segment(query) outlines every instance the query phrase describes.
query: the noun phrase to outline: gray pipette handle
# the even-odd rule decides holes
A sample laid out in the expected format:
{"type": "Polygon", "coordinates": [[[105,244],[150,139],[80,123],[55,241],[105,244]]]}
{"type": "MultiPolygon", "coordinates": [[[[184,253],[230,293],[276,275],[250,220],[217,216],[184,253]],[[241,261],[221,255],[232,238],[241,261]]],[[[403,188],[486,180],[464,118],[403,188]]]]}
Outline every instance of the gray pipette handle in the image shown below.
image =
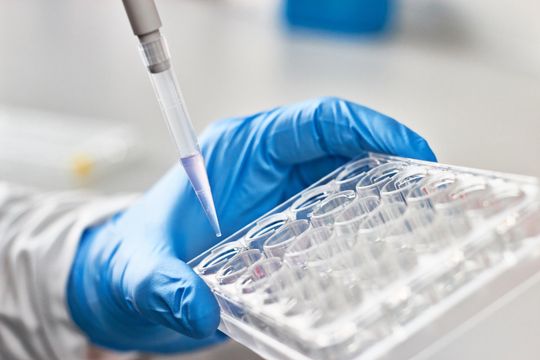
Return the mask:
{"type": "Polygon", "coordinates": [[[150,34],[159,30],[162,25],[154,0],[122,0],[134,34],[139,37],[150,34]]]}
{"type": "Polygon", "coordinates": [[[159,30],[162,25],[154,0],[122,0],[130,23],[134,34],[139,38],[140,43],[148,70],[152,73],[160,73],[170,68],[170,57],[166,46],[159,30]]]}

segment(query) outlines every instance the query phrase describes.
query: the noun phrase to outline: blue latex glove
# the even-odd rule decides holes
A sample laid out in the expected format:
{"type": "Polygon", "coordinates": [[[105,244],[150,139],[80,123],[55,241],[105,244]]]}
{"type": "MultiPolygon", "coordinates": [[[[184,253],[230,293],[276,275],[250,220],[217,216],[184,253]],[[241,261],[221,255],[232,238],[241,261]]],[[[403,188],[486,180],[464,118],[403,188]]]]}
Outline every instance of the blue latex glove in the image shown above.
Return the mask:
{"type": "MultiPolygon", "coordinates": [[[[132,349],[156,352],[169,352],[193,349],[216,341],[216,328],[219,322],[218,304],[206,284],[184,263],[216,243],[216,239],[181,167],[177,164],[151,189],[127,210],[105,223],[87,230],[84,234],[74,261],[67,291],[68,303],[73,319],[95,344],[115,349],[132,349]]],[[[337,98],[322,98],[245,117],[223,120],[212,125],[201,138],[202,148],[224,236],[228,236],[350,159],[368,150],[434,161],[435,156],[424,139],[396,121],[367,108],[337,98]]]]}

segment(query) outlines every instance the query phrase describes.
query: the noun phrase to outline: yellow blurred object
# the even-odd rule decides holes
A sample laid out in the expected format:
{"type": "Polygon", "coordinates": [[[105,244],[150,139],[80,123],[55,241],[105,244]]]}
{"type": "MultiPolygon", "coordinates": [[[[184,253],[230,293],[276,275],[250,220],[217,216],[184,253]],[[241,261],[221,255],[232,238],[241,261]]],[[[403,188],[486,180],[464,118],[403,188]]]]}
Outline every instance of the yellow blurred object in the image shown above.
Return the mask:
{"type": "Polygon", "coordinates": [[[73,172],[77,177],[82,178],[89,176],[93,171],[95,167],[95,163],[91,157],[83,153],[78,154],[74,155],[71,161],[71,168],[73,172]]]}
{"type": "Polygon", "coordinates": [[[127,125],[115,124],[110,121],[92,118],[82,118],[66,114],[53,113],[35,109],[5,107],[0,104],[0,180],[7,181],[44,189],[68,189],[93,186],[96,182],[109,180],[113,174],[118,174],[123,171],[134,161],[140,160],[139,136],[136,130],[127,125]],[[45,176],[35,176],[36,173],[45,176]]]}

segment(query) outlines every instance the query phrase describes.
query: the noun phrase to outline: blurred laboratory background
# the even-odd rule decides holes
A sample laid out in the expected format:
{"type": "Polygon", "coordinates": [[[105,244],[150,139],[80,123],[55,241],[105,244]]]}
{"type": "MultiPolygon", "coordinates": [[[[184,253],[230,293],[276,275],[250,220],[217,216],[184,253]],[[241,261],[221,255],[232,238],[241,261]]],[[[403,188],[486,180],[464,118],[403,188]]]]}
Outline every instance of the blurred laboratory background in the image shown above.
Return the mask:
{"type": "MultiPolygon", "coordinates": [[[[252,113],[279,105],[326,95],[343,97],[366,105],[400,120],[427,138],[441,162],[540,177],[540,21],[540,2],[536,0],[194,0],[158,0],[158,4],[170,50],[189,111],[198,133],[216,119],[252,113]]],[[[47,189],[81,188],[105,193],[141,192],[157,180],[176,160],[174,147],[170,140],[120,0],[4,0],[0,4],[0,179],[47,189]]],[[[512,310],[540,303],[540,289],[514,303],[481,324],[476,324],[460,342],[443,346],[436,359],[508,358],[531,359],[540,357],[539,333],[540,313],[530,314],[512,310]]],[[[232,342],[216,349],[177,358],[182,359],[259,359],[256,355],[232,342]]],[[[100,359],[106,356],[98,351],[93,356],[100,359]]]]}

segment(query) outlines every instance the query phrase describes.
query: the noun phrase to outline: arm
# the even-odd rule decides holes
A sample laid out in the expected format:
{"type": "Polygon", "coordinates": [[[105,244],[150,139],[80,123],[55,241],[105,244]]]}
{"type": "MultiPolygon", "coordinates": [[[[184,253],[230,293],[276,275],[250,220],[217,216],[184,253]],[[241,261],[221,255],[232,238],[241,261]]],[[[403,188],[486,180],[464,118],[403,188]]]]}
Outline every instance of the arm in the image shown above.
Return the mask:
{"type": "Polygon", "coordinates": [[[112,199],[104,199],[73,192],[55,193],[41,193],[0,181],[0,359],[67,359],[84,358],[87,341],[73,323],[66,307],[65,288],[75,252],[84,229],[97,223],[126,207],[132,201],[132,197],[119,197],[112,199]]]}

